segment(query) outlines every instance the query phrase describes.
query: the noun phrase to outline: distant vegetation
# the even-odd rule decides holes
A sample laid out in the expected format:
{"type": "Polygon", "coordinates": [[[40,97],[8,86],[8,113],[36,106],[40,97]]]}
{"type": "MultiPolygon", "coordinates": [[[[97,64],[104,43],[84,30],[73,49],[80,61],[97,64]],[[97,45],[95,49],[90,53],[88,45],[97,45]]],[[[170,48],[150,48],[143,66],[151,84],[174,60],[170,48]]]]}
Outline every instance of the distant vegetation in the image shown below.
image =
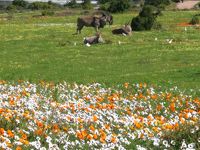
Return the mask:
{"type": "Polygon", "coordinates": [[[9,11],[25,10],[39,10],[54,9],[61,8],[61,5],[54,3],[50,1],[46,2],[37,2],[29,3],[23,0],[14,0],[6,9],[9,11]]]}
{"type": "Polygon", "coordinates": [[[119,12],[123,12],[128,9],[129,9],[131,5],[130,4],[130,0],[100,0],[99,3],[101,4],[100,8],[107,11],[114,13],[119,12]]]}

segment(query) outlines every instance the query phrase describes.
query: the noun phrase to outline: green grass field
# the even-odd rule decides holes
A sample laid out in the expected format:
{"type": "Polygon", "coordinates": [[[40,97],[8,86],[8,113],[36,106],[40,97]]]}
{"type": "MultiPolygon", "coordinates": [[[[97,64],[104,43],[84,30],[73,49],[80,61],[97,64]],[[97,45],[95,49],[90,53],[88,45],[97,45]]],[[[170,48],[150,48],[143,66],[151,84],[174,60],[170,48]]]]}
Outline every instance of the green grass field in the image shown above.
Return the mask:
{"type": "Polygon", "coordinates": [[[98,82],[110,85],[117,83],[132,82],[132,83],[145,82],[152,84],[166,85],[171,84],[176,85],[182,88],[200,88],[200,45],[199,38],[200,28],[196,27],[187,27],[187,32],[184,27],[177,26],[178,23],[189,22],[191,18],[198,11],[164,11],[162,16],[157,19],[163,24],[163,30],[155,30],[143,32],[134,32],[131,37],[117,36],[112,35],[111,30],[124,24],[132,19],[138,12],[129,12],[122,14],[114,14],[114,25],[101,29],[102,37],[110,43],[105,44],[93,45],[87,48],[83,43],[83,37],[96,34],[93,28],[84,28],[81,35],[73,35],[76,30],[76,19],[82,12],[75,12],[68,15],[58,15],[50,17],[33,17],[41,12],[30,12],[13,14],[10,20],[5,19],[12,14],[0,14],[0,80],[15,81],[19,79],[26,80],[33,82],[37,82],[43,80],[59,82],[60,81],[84,83],[98,82]],[[172,45],[166,42],[167,39],[173,39],[172,45]],[[122,44],[118,44],[119,40],[122,44]],[[155,38],[159,39],[156,42],[155,38]]]}

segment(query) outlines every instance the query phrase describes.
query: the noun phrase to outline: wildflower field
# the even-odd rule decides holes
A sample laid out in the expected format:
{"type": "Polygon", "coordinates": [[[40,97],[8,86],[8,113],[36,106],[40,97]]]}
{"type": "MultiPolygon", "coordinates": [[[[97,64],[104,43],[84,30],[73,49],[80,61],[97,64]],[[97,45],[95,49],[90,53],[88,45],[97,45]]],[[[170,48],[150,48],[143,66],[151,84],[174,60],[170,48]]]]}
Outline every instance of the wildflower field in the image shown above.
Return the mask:
{"type": "Polygon", "coordinates": [[[5,149],[62,149],[146,149],[200,149],[200,99],[195,96],[195,92],[191,91],[187,94],[181,91],[177,87],[166,89],[161,87],[151,86],[144,83],[136,84],[131,84],[127,83],[110,88],[98,83],[83,85],[62,83],[56,84],[52,82],[48,83],[43,81],[37,84],[21,81],[13,83],[1,81],[0,86],[1,95],[0,96],[0,148],[5,149]]]}

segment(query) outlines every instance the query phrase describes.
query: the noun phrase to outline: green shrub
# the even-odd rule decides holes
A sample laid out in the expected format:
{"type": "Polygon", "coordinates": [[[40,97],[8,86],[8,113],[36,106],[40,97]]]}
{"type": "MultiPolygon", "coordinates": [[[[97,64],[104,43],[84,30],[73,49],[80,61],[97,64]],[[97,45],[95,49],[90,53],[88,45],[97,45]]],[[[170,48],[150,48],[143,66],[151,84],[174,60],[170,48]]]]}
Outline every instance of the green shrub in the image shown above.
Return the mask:
{"type": "Polygon", "coordinates": [[[52,6],[47,3],[43,2],[34,2],[29,5],[29,9],[35,10],[46,9],[50,9],[51,7],[52,6]]]}
{"type": "Polygon", "coordinates": [[[93,7],[91,3],[91,0],[84,0],[84,2],[82,4],[82,8],[85,9],[92,9],[93,7]]]}
{"type": "Polygon", "coordinates": [[[190,22],[190,24],[195,25],[195,24],[199,24],[200,22],[198,16],[193,16],[190,22]]]}
{"type": "Polygon", "coordinates": [[[162,28],[162,27],[161,23],[157,22],[158,21],[155,21],[152,27],[152,29],[159,30],[163,29],[162,28]]]}
{"type": "Polygon", "coordinates": [[[16,6],[11,4],[12,5],[9,5],[6,9],[6,10],[11,11],[16,11],[17,9],[17,7],[16,6]]]}
{"type": "Polygon", "coordinates": [[[130,1],[128,0],[112,0],[110,3],[110,5],[108,9],[108,11],[114,13],[119,12],[123,12],[129,8],[130,8],[130,1]]]}
{"type": "Polygon", "coordinates": [[[44,10],[42,12],[42,16],[53,16],[55,14],[54,11],[44,10]]]}
{"type": "Polygon", "coordinates": [[[162,4],[166,5],[169,5],[170,4],[170,0],[145,0],[145,5],[152,5],[158,7],[160,5],[164,5],[162,4]]]}
{"type": "Polygon", "coordinates": [[[108,2],[100,5],[100,10],[104,10],[107,11],[110,6],[110,3],[108,2]]]}
{"type": "Polygon", "coordinates": [[[15,0],[12,2],[12,6],[13,5],[17,7],[19,7],[26,8],[28,4],[26,1],[22,0],[15,0]]]}
{"type": "Polygon", "coordinates": [[[100,4],[104,4],[110,2],[110,0],[99,0],[98,3],[100,4]]]}
{"type": "Polygon", "coordinates": [[[81,6],[75,2],[77,1],[75,0],[71,0],[73,1],[68,2],[63,6],[71,8],[77,8],[81,6]]]}
{"type": "Polygon", "coordinates": [[[150,5],[145,5],[142,10],[137,17],[133,18],[131,24],[132,29],[136,31],[149,30],[151,30],[156,20],[157,15],[160,14],[159,10],[157,8],[150,5]]]}

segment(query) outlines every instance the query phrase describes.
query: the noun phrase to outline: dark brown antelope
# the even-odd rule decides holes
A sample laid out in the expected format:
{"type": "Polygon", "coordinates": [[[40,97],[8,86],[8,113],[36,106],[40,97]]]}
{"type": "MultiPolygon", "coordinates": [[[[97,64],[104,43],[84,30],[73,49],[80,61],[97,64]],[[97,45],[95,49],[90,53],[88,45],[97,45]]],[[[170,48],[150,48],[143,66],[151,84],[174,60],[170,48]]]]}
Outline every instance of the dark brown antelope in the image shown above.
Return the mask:
{"type": "Polygon", "coordinates": [[[89,16],[79,17],[77,20],[77,34],[81,33],[81,31],[84,26],[89,27],[94,27],[97,33],[99,29],[100,28],[104,28],[104,26],[105,26],[107,22],[111,25],[113,23],[113,19],[112,15],[107,15],[109,14],[101,13],[103,14],[99,16],[93,15],[95,16],[89,16]]]}

